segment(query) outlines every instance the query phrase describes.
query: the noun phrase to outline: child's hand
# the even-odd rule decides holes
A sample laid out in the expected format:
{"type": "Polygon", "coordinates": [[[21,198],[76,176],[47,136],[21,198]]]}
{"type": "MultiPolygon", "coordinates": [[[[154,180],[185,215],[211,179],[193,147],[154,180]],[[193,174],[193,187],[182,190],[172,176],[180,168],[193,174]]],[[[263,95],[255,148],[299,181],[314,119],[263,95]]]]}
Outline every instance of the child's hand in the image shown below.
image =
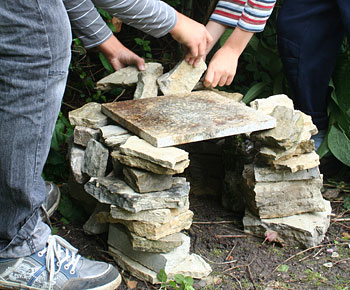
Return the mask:
{"type": "Polygon", "coordinates": [[[191,59],[191,64],[196,65],[200,60],[206,54],[207,46],[212,43],[212,38],[205,26],[177,12],[177,22],[174,28],[170,32],[170,33],[174,39],[185,46],[189,51],[186,57],[186,60],[191,59]]]}
{"type": "Polygon", "coordinates": [[[239,55],[238,55],[232,50],[228,47],[224,46],[216,52],[209,63],[208,68],[204,77],[204,86],[209,87],[213,87],[220,86],[229,85],[231,84],[236,73],[239,55]]]}

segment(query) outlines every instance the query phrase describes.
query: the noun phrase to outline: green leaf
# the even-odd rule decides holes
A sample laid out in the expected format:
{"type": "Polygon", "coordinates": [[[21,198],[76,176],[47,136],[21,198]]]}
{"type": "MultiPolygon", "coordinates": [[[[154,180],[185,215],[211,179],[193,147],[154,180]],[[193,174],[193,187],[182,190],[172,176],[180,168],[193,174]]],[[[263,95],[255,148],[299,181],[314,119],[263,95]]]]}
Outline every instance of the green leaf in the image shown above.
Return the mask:
{"type": "Polygon", "coordinates": [[[97,11],[105,18],[109,20],[113,19],[112,18],[112,16],[106,11],[100,8],[97,8],[97,11]]]}
{"type": "Polygon", "coordinates": [[[116,27],[112,24],[114,23],[108,22],[107,24],[111,31],[113,32],[117,32],[116,29],[116,27]]]}
{"type": "Polygon", "coordinates": [[[261,83],[257,83],[250,88],[243,98],[242,101],[246,104],[250,103],[252,101],[258,97],[263,91],[265,87],[268,83],[266,82],[259,82],[261,83]]]}
{"type": "Polygon", "coordinates": [[[277,271],[282,272],[287,272],[289,270],[289,266],[284,264],[280,266],[277,270],[277,271]]]}
{"type": "Polygon", "coordinates": [[[329,151],[328,142],[328,134],[327,134],[321,144],[317,150],[317,154],[319,155],[320,159],[324,157],[329,151]]]}
{"type": "Polygon", "coordinates": [[[169,281],[169,286],[170,286],[176,290],[180,290],[179,289],[175,281],[169,281]]]}
{"type": "Polygon", "coordinates": [[[175,280],[177,284],[182,284],[185,280],[185,279],[184,275],[180,274],[176,274],[175,276],[175,280]]]}
{"type": "Polygon", "coordinates": [[[334,125],[333,124],[328,135],[328,145],[330,150],[335,157],[348,166],[350,166],[350,141],[347,137],[339,128],[334,125]]]}
{"type": "Polygon", "coordinates": [[[114,70],[112,66],[104,55],[100,52],[99,51],[98,55],[101,62],[104,67],[109,73],[113,73],[114,71],[114,70]]]}
{"type": "Polygon", "coordinates": [[[219,41],[220,45],[220,47],[222,47],[230,36],[233,31],[233,29],[226,29],[224,33],[222,35],[219,41]]]}
{"type": "Polygon", "coordinates": [[[283,73],[279,73],[275,78],[273,84],[273,93],[274,95],[278,94],[282,94],[284,92],[283,89],[283,83],[284,75],[283,73]]]}
{"type": "Polygon", "coordinates": [[[194,281],[192,277],[188,276],[186,276],[184,280],[186,284],[186,285],[191,286],[193,285],[194,281]]]}
{"type": "Polygon", "coordinates": [[[167,282],[167,275],[164,269],[161,269],[157,275],[157,279],[161,282],[163,283],[167,282]]]}

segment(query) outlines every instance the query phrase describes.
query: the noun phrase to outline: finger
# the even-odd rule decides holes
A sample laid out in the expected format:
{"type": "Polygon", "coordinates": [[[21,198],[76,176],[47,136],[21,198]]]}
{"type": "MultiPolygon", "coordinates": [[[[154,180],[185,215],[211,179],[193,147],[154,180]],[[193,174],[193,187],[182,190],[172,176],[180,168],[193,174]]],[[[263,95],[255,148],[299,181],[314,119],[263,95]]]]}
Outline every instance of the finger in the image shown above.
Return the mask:
{"type": "Polygon", "coordinates": [[[221,87],[225,85],[227,80],[227,75],[222,75],[219,80],[218,83],[219,86],[221,87]]]}
{"type": "Polygon", "coordinates": [[[206,32],[206,41],[207,45],[211,44],[213,42],[213,38],[209,32],[207,30],[206,32]]]}
{"type": "Polygon", "coordinates": [[[213,85],[212,84],[214,76],[214,72],[209,68],[206,73],[204,77],[204,85],[205,87],[209,87],[213,85]]]}
{"type": "Polygon", "coordinates": [[[194,59],[193,66],[196,67],[198,65],[202,58],[200,57],[198,57],[194,59]]]}
{"type": "Polygon", "coordinates": [[[137,61],[137,64],[138,70],[143,71],[145,70],[145,60],[143,58],[139,57],[137,61]]]}
{"type": "Polygon", "coordinates": [[[190,45],[192,46],[188,47],[189,49],[189,53],[191,56],[192,57],[196,58],[198,55],[198,45],[190,45]]]}
{"type": "Polygon", "coordinates": [[[200,58],[204,56],[205,55],[207,43],[205,39],[202,39],[204,40],[200,42],[198,48],[198,57],[200,58]]]}
{"type": "Polygon", "coordinates": [[[225,85],[229,86],[233,81],[234,77],[234,75],[230,76],[229,76],[226,81],[225,85]]]}
{"type": "Polygon", "coordinates": [[[218,85],[219,82],[221,77],[220,78],[220,74],[216,73],[214,73],[214,75],[211,86],[214,88],[218,85]]]}

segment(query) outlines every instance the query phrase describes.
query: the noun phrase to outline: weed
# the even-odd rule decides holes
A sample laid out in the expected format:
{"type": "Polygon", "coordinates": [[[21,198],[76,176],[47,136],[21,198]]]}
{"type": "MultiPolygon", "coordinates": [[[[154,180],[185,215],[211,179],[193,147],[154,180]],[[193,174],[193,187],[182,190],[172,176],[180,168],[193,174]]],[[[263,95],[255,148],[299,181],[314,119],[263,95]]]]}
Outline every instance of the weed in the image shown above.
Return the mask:
{"type": "Polygon", "coordinates": [[[194,284],[193,278],[189,276],[185,276],[181,274],[176,274],[174,280],[169,280],[168,282],[168,278],[166,272],[162,268],[158,274],[157,273],[157,278],[161,283],[161,285],[160,290],[174,289],[175,290],[195,290],[193,287],[193,282],[194,284]]]}

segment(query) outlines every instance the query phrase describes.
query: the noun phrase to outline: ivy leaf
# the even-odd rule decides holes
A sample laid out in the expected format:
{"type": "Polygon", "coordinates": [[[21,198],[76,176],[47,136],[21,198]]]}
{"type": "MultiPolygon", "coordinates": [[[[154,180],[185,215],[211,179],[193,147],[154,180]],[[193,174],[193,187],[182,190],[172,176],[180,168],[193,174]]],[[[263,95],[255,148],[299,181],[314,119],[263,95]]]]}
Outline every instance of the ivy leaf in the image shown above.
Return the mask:
{"type": "Polygon", "coordinates": [[[167,275],[164,269],[161,269],[157,275],[157,278],[160,282],[165,283],[167,282],[167,275]]]}
{"type": "Polygon", "coordinates": [[[332,126],[328,135],[328,145],[330,150],[335,157],[345,164],[345,165],[350,166],[350,154],[349,156],[350,148],[350,141],[347,137],[337,126],[333,125],[332,126]]]}
{"type": "Polygon", "coordinates": [[[98,55],[101,62],[104,67],[109,73],[113,73],[114,71],[113,67],[112,66],[104,55],[103,55],[100,51],[98,55]]]}

